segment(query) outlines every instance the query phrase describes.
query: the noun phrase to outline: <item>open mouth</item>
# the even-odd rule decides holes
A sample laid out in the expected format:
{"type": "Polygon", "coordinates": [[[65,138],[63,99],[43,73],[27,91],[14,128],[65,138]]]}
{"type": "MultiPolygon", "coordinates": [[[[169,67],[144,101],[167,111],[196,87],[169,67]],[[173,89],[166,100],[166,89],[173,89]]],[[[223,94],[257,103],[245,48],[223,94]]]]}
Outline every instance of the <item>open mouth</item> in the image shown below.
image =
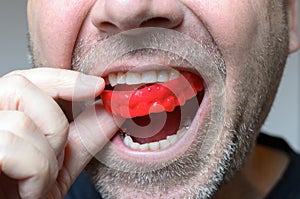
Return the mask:
{"type": "Polygon", "coordinates": [[[205,92],[203,79],[198,75],[191,72],[176,70],[167,70],[154,70],[142,72],[119,72],[109,74],[106,78],[107,85],[104,91],[101,95],[102,100],[105,108],[115,116],[125,118],[125,122],[121,126],[117,135],[129,149],[140,151],[156,151],[168,148],[176,143],[188,130],[202,101],[205,92]]]}

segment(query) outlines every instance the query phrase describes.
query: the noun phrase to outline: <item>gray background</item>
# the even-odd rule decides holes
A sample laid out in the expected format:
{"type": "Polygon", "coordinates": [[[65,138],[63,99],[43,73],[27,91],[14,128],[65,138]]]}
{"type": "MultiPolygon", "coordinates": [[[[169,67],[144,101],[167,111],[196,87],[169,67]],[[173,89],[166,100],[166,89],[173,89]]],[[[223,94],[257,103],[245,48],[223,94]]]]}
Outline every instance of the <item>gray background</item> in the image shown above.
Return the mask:
{"type": "MultiPolygon", "coordinates": [[[[285,138],[296,150],[300,151],[300,74],[300,55],[299,52],[290,56],[279,92],[271,112],[263,128],[263,130],[273,135],[278,135],[285,138]]],[[[1,0],[0,5],[0,26],[1,30],[0,43],[0,56],[1,60],[0,65],[0,76],[12,70],[30,68],[31,66],[29,59],[27,45],[26,12],[26,1],[20,0],[1,0]]]]}

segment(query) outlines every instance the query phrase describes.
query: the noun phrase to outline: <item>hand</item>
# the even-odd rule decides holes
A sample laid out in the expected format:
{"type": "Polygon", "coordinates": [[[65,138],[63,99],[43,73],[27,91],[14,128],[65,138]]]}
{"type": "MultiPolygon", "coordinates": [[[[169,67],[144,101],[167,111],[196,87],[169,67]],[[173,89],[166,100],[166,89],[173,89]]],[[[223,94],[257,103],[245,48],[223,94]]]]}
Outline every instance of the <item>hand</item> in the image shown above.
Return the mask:
{"type": "Polygon", "coordinates": [[[117,128],[111,116],[99,105],[88,108],[75,119],[70,125],[65,115],[54,99],[61,99],[69,101],[79,101],[93,99],[103,91],[104,85],[104,81],[100,77],[89,76],[73,71],[60,69],[42,68],[23,71],[16,71],[5,76],[0,79],[0,192],[0,198],[4,199],[9,198],[31,198],[35,199],[42,198],[52,198],[54,199],[63,198],[66,193],[79,174],[90,160],[96,152],[100,151],[117,130],[117,128]],[[98,126],[94,128],[86,128],[91,126],[98,126]]]}

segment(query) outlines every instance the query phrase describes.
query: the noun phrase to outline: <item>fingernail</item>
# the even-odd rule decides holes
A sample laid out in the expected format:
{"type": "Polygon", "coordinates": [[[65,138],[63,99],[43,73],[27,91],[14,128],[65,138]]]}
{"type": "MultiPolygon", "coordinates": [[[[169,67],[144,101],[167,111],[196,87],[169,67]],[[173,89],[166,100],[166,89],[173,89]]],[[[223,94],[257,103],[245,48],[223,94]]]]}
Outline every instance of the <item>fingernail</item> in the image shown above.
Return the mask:
{"type": "Polygon", "coordinates": [[[100,94],[100,93],[104,88],[105,84],[103,79],[100,77],[82,74],[81,73],[78,77],[78,79],[76,87],[74,93],[74,98],[79,99],[85,100],[94,98],[95,97],[100,94]]]}
{"type": "Polygon", "coordinates": [[[98,90],[99,88],[103,86],[104,82],[104,80],[100,77],[90,75],[80,74],[79,77],[80,85],[84,87],[93,88],[95,89],[93,90],[98,90]]]}

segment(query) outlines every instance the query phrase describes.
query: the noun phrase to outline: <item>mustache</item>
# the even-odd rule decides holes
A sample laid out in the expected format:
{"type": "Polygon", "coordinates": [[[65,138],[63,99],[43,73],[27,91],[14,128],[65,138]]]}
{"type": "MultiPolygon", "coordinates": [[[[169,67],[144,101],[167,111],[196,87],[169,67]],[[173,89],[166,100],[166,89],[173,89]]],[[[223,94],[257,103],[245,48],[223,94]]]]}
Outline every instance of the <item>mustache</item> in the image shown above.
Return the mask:
{"type": "Polygon", "coordinates": [[[217,75],[224,83],[226,76],[226,69],[225,62],[220,52],[214,44],[204,37],[202,41],[197,41],[188,35],[172,30],[160,28],[145,27],[147,28],[140,28],[127,31],[108,37],[102,37],[95,39],[88,38],[78,42],[74,50],[72,62],[72,69],[78,71],[85,73],[90,73],[98,67],[102,67],[103,71],[111,66],[116,61],[121,59],[133,57],[135,58],[160,56],[167,60],[167,63],[175,63],[179,65],[185,61],[195,68],[204,79],[215,79],[217,75]]]}

